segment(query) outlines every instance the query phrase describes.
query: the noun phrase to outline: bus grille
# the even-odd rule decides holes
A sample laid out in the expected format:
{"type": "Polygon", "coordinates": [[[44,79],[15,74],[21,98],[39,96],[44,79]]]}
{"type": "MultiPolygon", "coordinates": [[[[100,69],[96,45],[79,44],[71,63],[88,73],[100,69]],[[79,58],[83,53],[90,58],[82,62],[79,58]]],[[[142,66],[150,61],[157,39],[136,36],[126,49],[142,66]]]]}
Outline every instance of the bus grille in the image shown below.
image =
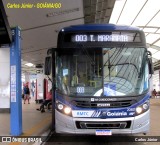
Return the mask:
{"type": "Polygon", "coordinates": [[[77,129],[125,129],[130,128],[131,124],[131,121],[125,121],[109,122],[88,122],[80,121],[76,121],[76,125],[77,129]]]}
{"type": "Polygon", "coordinates": [[[97,102],[83,101],[76,101],[78,100],[72,102],[75,106],[85,108],[103,108],[101,107],[110,108],[115,108],[124,107],[128,107],[132,105],[134,103],[136,103],[132,100],[127,100],[119,101],[105,102],[97,102]]]}

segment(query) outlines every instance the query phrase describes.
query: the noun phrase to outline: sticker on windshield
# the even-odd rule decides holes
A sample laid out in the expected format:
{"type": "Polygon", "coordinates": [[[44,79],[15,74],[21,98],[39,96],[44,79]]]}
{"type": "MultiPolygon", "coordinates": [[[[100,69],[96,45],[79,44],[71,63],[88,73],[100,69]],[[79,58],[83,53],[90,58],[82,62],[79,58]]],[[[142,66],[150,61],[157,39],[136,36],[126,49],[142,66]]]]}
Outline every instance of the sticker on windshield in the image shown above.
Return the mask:
{"type": "Polygon", "coordinates": [[[84,93],[85,92],[85,88],[83,87],[77,87],[77,93],[84,93]]]}
{"type": "Polygon", "coordinates": [[[104,96],[115,96],[116,94],[116,84],[104,84],[104,96]]]}

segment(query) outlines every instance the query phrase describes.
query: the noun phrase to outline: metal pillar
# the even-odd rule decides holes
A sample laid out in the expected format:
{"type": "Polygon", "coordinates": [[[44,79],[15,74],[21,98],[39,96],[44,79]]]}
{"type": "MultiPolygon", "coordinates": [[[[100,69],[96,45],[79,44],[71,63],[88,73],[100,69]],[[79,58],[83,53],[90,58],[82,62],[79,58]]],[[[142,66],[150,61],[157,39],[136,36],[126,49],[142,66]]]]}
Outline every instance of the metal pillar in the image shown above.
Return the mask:
{"type": "Polygon", "coordinates": [[[10,120],[10,131],[11,135],[17,136],[22,134],[22,99],[21,94],[22,96],[21,83],[21,50],[20,41],[21,43],[20,28],[18,27],[16,27],[12,29],[12,35],[13,41],[11,45],[10,54],[10,97],[11,97],[10,101],[11,101],[10,105],[11,109],[10,120]]]}

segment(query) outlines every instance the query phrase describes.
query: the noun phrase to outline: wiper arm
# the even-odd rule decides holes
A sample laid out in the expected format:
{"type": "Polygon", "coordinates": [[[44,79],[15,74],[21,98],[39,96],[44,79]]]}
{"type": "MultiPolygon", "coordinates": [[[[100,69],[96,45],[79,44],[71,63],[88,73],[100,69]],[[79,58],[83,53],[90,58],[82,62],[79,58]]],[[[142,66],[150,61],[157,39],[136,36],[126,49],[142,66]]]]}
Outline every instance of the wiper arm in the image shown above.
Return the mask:
{"type": "Polygon", "coordinates": [[[110,56],[108,52],[108,56],[109,60],[108,58],[108,64],[109,76],[109,80],[110,82],[111,75],[110,68],[111,70],[110,58],[110,56]]]}
{"type": "MultiPolygon", "coordinates": [[[[126,44],[127,43],[123,43],[118,49],[117,47],[115,48],[119,50],[118,51],[115,57],[114,58],[112,63],[114,63],[116,59],[121,52],[124,47],[126,44]]],[[[105,61],[104,67],[110,59],[114,54],[112,54],[111,57],[110,56],[106,62],[105,61]]],[[[113,47],[109,49],[109,51],[114,48],[116,47],[113,47]]]]}
{"type": "MultiPolygon", "coordinates": [[[[110,58],[114,55],[113,53],[111,57],[110,56],[108,51],[108,60],[104,63],[103,68],[106,66],[107,62],[108,62],[109,78],[109,82],[110,81],[111,75],[111,67],[114,65],[111,65],[111,63],[110,58]]],[[[123,44],[119,47],[121,48],[117,48],[115,49],[119,49],[117,53],[112,62],[113,63],[114,63],[117,57],[121,52],[124,47],[125,47],[126,43],[121,43],[123,44]]],[[[109,49],[109,51],[114,48],[115,47],[113,47],[109,49]]],[[[105,79],[107,76],[104,78],[105,79]]]]}
{"type": "MultiPolygon", "coordinates": [[[[135,64],[131,63],[120,63],[122,64],[117,64],[108,66],[109,70],[112,66],[125,65],[130,65],[134,66],[134,67],[136,70],[138,74],[138,69],[135,64]]],[[[109,79],[110,77],[110,69],[109,71],[109,79]]],[[[108,74],[107,76],[103,79],[107,78],[108,74]]]]}

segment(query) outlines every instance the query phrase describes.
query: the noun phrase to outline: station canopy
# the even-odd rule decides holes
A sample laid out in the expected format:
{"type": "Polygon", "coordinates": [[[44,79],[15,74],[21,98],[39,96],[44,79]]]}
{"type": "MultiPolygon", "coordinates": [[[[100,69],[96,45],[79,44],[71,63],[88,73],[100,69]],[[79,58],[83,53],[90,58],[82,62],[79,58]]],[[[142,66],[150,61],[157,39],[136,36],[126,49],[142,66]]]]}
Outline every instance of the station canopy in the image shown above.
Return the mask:
{"type": "Polygon", "coordinates": [[[136,26],[138,27],[144,31],[146,36],[147,48],[152,54],[152,60],[154,64],[154,68],[155,70],[160,69],[160,22],[159,24],[160,18],[160,0],[116,0],[114,6],[109,22],[109,23],[127,25],[131,25],[136,26]]]}

